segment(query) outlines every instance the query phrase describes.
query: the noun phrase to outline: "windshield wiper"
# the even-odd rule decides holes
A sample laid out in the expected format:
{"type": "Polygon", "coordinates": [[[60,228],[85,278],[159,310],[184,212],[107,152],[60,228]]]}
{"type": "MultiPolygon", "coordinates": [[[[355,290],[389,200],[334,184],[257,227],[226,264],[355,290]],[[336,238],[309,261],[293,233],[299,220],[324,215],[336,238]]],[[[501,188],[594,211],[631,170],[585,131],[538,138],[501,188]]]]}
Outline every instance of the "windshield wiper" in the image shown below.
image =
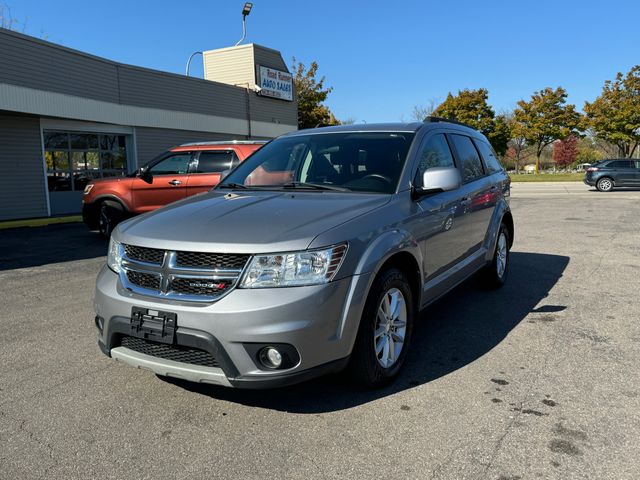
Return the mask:
{"type": "Polygon", "coordinates": [[[302,182],[291,182],[282,185],[282,188],[286,188],[295,189],[299,188],[302,189],[323,190],[334,191],[347,192],[351,189],[336,186],[332,185],[312,183],[302,182]]]}
{"type": "Polygon", "coordinates": [[[247,187],[246,185],[233,182],[229,183],[226,183],[221,185],[220,184],[218,188],[240,189],[247,189],[247,187]]]}

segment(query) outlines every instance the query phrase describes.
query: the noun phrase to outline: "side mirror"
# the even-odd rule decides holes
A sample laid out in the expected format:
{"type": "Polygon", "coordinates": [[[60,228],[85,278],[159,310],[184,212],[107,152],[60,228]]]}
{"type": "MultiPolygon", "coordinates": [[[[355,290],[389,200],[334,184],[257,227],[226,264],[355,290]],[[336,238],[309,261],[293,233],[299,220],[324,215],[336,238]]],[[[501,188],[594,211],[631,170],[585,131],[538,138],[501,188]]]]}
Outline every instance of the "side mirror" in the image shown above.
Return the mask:
{"type": "Polygon", "coordinates": [[[148,168],[142,167],[141,167],[138,172],[138,176],[143,180],[149,183],[151,183],[152,179],[153,178],[151,173],[149,172],[148,168]]]}
{"type": "Polygon", "coordinates": [[[453,167],[436,167],[427,170],[424,172],[422,180],[422,185],[413,189],[413,195],[415,199],[430,194],[454,190],[460,187],[461,183],[461,177],[457,168],[453,167]]]}

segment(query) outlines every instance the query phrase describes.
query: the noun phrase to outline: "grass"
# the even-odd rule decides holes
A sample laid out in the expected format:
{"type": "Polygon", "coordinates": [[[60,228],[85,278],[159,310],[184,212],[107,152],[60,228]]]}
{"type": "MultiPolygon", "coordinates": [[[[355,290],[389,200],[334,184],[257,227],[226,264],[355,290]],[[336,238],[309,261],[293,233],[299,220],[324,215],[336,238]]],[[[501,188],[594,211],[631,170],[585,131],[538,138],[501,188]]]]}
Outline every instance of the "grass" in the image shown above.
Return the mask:
{"type": "Polygon", "coordinates": [[[41,218],[21,220],[13,220],[0,222],[0,230],[6,229],[28,227],[36,227],[54,224],[82,222],[82,215],[76,215],[74,216],[57,217],[45,218],[41,218]]]}
{"type": "Polygon", "coordinates": [[[512,182],[565,182],[569,181],[582,182],[584,178],[585,174],[581,172],[576,173],[552,173],[530,174],[508,174],[511,178],[512,182]]]}

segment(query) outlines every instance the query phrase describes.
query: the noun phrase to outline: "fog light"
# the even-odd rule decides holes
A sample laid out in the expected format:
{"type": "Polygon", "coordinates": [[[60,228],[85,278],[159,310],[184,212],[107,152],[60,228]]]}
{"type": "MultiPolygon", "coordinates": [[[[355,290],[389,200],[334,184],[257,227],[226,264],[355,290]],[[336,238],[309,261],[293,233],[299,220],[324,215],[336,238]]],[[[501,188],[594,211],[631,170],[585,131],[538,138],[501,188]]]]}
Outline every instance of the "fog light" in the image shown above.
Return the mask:
{"type": "Polygon", "coordinates": [[[272,347],[266,347],[261,350],[260,355],[260,360],[265,367],[272,368],[279,368],[282,364],[282,356],[280,352],[276,349],[272,347]]]}

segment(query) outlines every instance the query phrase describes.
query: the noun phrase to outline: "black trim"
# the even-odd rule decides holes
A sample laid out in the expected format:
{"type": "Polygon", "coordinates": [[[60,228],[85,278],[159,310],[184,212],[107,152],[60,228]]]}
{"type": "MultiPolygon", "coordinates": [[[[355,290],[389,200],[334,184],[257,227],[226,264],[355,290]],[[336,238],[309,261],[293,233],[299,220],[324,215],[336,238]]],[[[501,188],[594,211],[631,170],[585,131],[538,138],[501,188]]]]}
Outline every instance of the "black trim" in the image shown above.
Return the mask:
{"type": "MultiPolygon", "coordinates": [[[[217,339],[207,332],[177,326],[175,344],[207,351],[218,360],[221,368],[227,377],[237,377],[239,372],[217,339]]],[[[98,342],[101,349],[107,356],[110,356],[110,349],[120,346],[122,335],[132,336],[137,337],[136,333],[131,328],[131,319],[126,317],[121,317],[112,317],[108,325],[108,336],[105,340],[106,344],[100,341],[98,342]]]]}
{"type": "Polygon", "coordinates": [[[267,377],[245,377],[227,378],[233,387],[245,389],[266,389],[287,386],[306,381],[327,374],[340,372],[348,365],[350,357],[341,358],[321,365],[297,372],[279,375],[270,375],[267,377]]]}
{"type": "Polygon", "coordinates": [[[295,347],[289,344],[279,343],[243,343],[244,348],[251,357],[257,367],[261,370],[271,371],[291,368],[297,365],[300,361],[300,356],[295,347]],[[280,367],[275,368],[264,365],[260,359],[260,352],[267,347],[272,347],[277,349],[282,355],[282,363],[280,367]]]}

